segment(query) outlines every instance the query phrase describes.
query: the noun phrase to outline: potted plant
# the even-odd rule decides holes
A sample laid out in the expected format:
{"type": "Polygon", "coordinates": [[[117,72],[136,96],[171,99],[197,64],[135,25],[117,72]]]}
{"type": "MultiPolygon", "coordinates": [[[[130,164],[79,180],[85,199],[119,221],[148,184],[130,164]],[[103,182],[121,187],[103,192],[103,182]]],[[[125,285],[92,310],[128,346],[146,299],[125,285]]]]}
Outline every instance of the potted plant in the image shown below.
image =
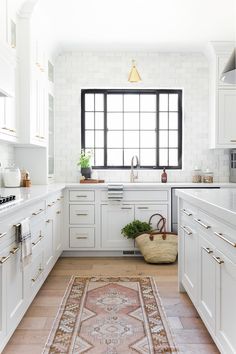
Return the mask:
{"type": "Polygon", "coordinates": [[[85,152],[85,150],[81,150],[81,152],[79,160],[77,164],[77,165],[81,167],[81,175],[86,179],[91,178],[91,174],[92,172],[90,160],[92,156],[92,152],[90,151],[85,152]]]}
{"type": "Polygon", "coordinates": [[[122,228],[121,232],[123,235],[125,237],[129,239],[134,239],[141,234],[145,233],[146,232],[150,232],[152,229],[150,225],[146,222],[142,222],[138,220],[134,220],[134,221],[128,224],[123,228],[122,228]]]}

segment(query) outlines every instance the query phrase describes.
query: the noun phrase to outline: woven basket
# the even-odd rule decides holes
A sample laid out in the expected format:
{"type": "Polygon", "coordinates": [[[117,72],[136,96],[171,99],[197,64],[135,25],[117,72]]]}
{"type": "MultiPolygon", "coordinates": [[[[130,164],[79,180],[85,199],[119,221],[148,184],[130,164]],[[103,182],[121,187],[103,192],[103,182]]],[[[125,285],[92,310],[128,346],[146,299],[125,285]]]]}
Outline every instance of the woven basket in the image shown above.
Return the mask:
{"type": "Polygon", "coordinates": [[[142,234],[138,236],[135,240],[137,245],[141,252],[144,258],[147,263],[171,263],[175,262],[177,256],[178,250],[178,239],[177,234],[170,232],[166,232],[166,219],[162,215],[158,214],[153,214],[149,220],[149,224],[151,224],[151,221],[154,216],[159,216],[160,219],[157,225],[157,229],[152,231],[149,233],[142,234]]]}

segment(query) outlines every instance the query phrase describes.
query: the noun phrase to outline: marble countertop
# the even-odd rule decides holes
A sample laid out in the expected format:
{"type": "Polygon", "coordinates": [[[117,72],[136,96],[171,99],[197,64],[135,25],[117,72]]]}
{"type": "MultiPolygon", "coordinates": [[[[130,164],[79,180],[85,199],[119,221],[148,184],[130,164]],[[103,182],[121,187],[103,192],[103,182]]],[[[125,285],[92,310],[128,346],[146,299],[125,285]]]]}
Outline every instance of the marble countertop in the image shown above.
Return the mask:
{"type": "Polygon", "coordinates": [[[202,190],[192,190],[194,189],[186,190],[177,190],[176,193],[177,196],[184,199],[193,204],[218,217],[236,226],[236,185],[235,188],[222,189],[212,190],[208,189],[206,190],[200,189],[202,190]]]}

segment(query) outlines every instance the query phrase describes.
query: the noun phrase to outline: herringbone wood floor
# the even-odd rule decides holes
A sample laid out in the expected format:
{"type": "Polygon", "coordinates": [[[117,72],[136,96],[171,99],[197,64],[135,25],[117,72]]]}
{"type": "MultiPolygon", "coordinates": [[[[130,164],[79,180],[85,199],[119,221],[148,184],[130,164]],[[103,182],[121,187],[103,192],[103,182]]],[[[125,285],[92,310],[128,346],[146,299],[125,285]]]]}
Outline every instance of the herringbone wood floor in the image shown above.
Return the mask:
{"type": "Polygon", "coordinates": [[[178,293],[177,282],[177,265],[152,265],[146,264],[142,258],[121,258],[60,258],[31,305],[25,315],[2,354],[40,354],[45,343],[67,285],[72,275],[147,275],[154,276],[156,281],[163,304],[171,326],[175,335],[177,344],[182,353],[203,354],[219,353],[211,338],[187,295],[178,293]]]}

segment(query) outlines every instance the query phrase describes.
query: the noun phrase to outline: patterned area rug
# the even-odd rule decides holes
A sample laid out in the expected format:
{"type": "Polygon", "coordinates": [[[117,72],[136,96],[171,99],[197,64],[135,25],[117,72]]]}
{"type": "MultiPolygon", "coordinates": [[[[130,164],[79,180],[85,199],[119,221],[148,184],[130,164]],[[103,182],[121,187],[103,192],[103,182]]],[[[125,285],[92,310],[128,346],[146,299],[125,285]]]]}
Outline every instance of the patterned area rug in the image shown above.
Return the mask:
{"type": "Polygon", "coordinates": [[[44,350],[44,354],[49,353],[80,354],[84,353],[95,354],[125,354],[134,353],[147,354],[166,353],[177,353],[172,338],[154,281],[151,277],[72,277],[63,299],[61,306],[44,350]]]}

